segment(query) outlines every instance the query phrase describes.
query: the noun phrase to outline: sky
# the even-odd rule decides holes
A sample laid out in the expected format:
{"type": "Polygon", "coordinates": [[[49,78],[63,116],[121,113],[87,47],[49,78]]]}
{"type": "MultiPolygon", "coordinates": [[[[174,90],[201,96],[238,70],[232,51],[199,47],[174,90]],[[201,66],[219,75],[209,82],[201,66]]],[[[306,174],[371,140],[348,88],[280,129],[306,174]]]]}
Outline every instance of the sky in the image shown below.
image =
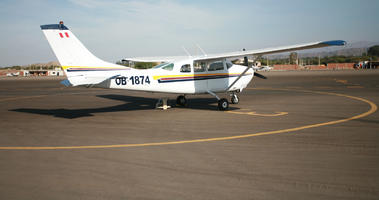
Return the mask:
{"type": "Polygon", "coordinates": [[[192,54],[198,54],[197,44],[207,53],[217,53],[241,50],[245,48],[249,50],[318,41],[340,39],[345,40],[349,43],[361,41],[379,42],[379,0],[319,0],[315,1],[297,0],[236,0],[232,1],[216,0],[193,0],[189,1],[159,0],[154,1],[146,0],[36,0],[0,0],[0,67],[38,63],[43,63],[57,60],[40,29],[40,25],[47,24],[54,24],[62,21],[94,55],[107,61],[114,62],[126,57],[185,55],[183,46],[192,54]]]}

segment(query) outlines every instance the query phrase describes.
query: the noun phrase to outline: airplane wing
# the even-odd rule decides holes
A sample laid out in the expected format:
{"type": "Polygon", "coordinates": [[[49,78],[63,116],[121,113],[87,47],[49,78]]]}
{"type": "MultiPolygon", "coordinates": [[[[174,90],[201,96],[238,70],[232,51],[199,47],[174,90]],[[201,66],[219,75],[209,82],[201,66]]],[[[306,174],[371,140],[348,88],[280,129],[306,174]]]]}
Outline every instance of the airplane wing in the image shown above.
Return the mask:
{"type": "Polygon", "coordinates": [[[255,56],[271,54],[278,53],[293,51],[309,49],[325,47],[332,46],[343,46],[347,43],[346,42],[342,40],[334,40],[330,41],[316,42],[302,44],[287,46],[272,48],[268,48],[256,50],[240,51],[227,53],[217,54],[212,54],[195,59],[195,61],[209,60],[213,60],[225,58],[239,58],[247,56],[247,57],[251,56],[255,56]]]}
{"type": "MultiPolygon", "coordinates": [[[[194,57],[194,61],[210,60],[214,60],[226,58],[231,58],[229,59],[245,57],[264,55],[278,53],[293,51],[309,49],[325,47],[332,46],[342,46],[346,44],[346,42],[342,40],[334,40],[330,41],[327,41],[307,43],[288,46],[279,47],[273,48],[268,48],[256,50],[240,51],[226,53],[216,54],[210,54],[202,56],[198,56],[194,57]]],[[[126,58],[122,61],[141,62],[173,62],[177,60],[183,60],[191,57],[185,56],[171,56],[167,57],[146,57],[126,58]]]]}

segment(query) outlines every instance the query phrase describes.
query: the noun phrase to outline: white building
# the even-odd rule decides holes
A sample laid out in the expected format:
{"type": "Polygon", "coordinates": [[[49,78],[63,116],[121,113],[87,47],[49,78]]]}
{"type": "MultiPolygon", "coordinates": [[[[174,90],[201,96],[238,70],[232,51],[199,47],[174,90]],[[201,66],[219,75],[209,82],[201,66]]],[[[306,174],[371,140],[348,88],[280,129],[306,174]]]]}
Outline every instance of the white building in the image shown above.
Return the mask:
{"type": "Polygon", "coordinates": [[[64,76],[64,71],[59,67],[58,67],[53,70],[48,70],[48,76],[64,76]]]}

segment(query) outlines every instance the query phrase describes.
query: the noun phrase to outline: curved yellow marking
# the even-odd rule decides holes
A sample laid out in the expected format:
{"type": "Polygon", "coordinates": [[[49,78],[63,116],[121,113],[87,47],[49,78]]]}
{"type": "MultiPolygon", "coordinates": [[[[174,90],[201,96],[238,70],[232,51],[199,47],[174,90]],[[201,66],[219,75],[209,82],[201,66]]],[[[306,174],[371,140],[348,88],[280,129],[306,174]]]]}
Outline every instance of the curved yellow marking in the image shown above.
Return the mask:
{"type": "Polygon", "coordinates": [[[353,89],[357,88],[360,89],[361,88],[365,88],[362,86],[347,86],[347,88],[355,88],[353,89]]]}
{"type": "Polygon", "coordinates": [[[348,82],[347,80],[343,80],[335,79],[336,82],[341,83],[346,85],[348,82]]]}
{"type": "Polygon", "coordinates": [[[0,102],[7,101],[18,100],[23,99],[38,98],[44,97],[49,95],[36,95],[34,96],[28,96],[14,97],[10,97],[2,99],[0,99],[0,102]]]}
{"type": "MultiPolygon", "coordinates": [[[[52,150],[75,149],[91,149],[114,148],[139,147],[148,146],[154,146],[169,145],[178,144],[197,143],[204,142],[221,141],[246,138],[258,136],[269,135],[298,131],[306,129],[319,127],[328,125],[332,125],[349,121],[365,117],[377,111],[377,105],[371,101],[363,98],[342,94],[336,93],[316,91],[302,90],[295,90],[297,91],[313,93],[320,94],[332,95],[337,96],[344,97],[364,102],[370,105],[370,109],[363,113],[348,118],[321,123],[309,125],[302,126],[293,128],[255,133],[233,136],[210,138],[176,141],[147,143],[133,144],[106,145],[100,145],[78,146],[65,146],[29,147],[0,147],[0,150],[52,150]]],[[[255,88],[258,90],[291,90],[289,89],[269,89],[255,88]]]]}
{"type": "Polygon", "coordinates": [[[62,93],[46,95],[42,95],[26,96],[10,97],[5,98],[1,99],[0,98],[0,102],[16,100],[26,99],[39,98],[45,97],[47,96],[51,96],[66,95],[70,95],[85,94],[89,94],[94,93],[93,91],[91,92],[80,92],[66,93],[62,93]]]}
{"type": "Polygon", "coordinates": [[[237,114],[241,114],[250,115],[257,116],[270,117],[279,116],[286,115],[289,113],[287,112],[275,112],[275,114],[265,114],[257,113],[254,111],[250,112],[246,112],[230,111],[225,111],[228,113],[237,114]]]}

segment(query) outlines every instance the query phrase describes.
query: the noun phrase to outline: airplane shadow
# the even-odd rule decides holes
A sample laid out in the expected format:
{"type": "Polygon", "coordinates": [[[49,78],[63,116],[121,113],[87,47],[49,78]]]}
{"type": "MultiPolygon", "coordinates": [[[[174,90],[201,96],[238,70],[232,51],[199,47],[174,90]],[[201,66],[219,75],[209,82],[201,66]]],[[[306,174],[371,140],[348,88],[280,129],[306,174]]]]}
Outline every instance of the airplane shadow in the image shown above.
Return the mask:
{"type": "MultiPolygon", "coordinates": [[[[24,108],[13,109],[9,111],[28,113],[44,115],[48,115],[60,118],[72,119],[84,117],[88,117],[93,116],[94,113],[106,113],[126,111],[141,110],[154,110],[157,102],[157,98],[136,97],[132,96],[118,95],[113,94],[111,95],[97,95],[97,97],[120,101],[125,102],[125,103],[119,105],[107,107],[96,108],[74,109],[67,109],[63,108],[59,109],[46,109],[24,108]]],[[[188,99],[188,106],[184,107],[189,109],[210,110],[218,110],[217,103],[214,98],[200,98],[198,99],[188,99]]],[[[168,104],[174,107],[180,107],[176,105],[176,99],[169,99],[168,104]]],[[[235,110],[238,108],[229,107],[229,110],[235,110]]]]}

